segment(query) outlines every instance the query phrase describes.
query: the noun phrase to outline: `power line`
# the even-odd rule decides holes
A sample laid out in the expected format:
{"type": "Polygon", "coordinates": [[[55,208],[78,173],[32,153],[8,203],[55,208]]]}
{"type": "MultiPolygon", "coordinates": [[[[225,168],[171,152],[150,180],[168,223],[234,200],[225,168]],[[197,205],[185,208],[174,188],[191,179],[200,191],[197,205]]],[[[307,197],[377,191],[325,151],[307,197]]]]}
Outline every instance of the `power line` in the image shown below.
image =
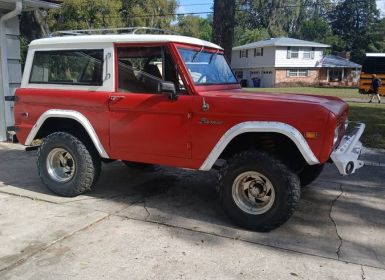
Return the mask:
{"type": "Polygon", "coordinates": [[[212,4],[207,3],[205,4],[201,3],[203,4],[182,4],[176,5],[179,7],[184,6],[182,7],[191,6],[211,6],[214,4],[210,3],[212,4]]]}
{"type": "MultiPolygon", "coordinates": [[[[160,17],[174,17],[178,16],[195,15],[199,15],[212,14],[215,12],[213,11],[206,11],[202,12],[198,12],[176,13],[154,14],[140,15],[136,16],[136,15],[129,16],[129,18],[139,18],[160,17]]],[[[310,3],[307,5],[302,4],[298,5],[284,5],[275,7],[272,9],[284,9],[291,8],[312,7],[320,5],[329,5],[336,6],[342,3],[336,3],[326,2],[320,1],[320,3],[310,3]]],[[[238,9],[240,10],[236,10],[236,12],[250,12],[243,9],[238,9]]],[[[118,16],[113,16],[115,17],[107,16],[105,17],[108,18],[121,18],[118,16]]],[[[195,4],[184,4],[187,5],[205,5],[203,4],[193,3],[195,4]]],[[[366,1],[364,0],[357,0],[357,2],[366,3],[366,1]]],[[[380,0],[376,2],[382,1],[380,2],[385,2],[385,0],[380,0]]]]}

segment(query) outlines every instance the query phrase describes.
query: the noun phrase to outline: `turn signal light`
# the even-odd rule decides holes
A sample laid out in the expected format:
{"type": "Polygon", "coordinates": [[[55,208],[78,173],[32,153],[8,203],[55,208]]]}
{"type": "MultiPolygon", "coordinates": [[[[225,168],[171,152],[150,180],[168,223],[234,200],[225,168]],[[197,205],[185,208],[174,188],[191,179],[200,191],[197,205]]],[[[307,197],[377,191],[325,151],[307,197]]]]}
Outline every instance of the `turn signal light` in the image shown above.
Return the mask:
{"type": "Polygon", "coordinates": [[[305,138],[308,139],[316,139],[318,136],[318,132],[305,132],[304,135],[305,138]]]}

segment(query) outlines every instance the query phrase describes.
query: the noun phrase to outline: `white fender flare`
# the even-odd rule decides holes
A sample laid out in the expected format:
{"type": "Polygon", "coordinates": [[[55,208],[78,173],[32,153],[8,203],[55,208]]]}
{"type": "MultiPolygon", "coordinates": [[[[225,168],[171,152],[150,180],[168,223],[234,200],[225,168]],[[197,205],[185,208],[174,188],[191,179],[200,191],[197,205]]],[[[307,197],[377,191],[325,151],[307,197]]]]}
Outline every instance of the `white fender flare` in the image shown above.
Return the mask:
{"type": "Polygon", "coordinates": [[[43,113],[32,128],[25,142],[26,146],[32,145],[31,144],[41,127],[47,119],[52,118],[64,118],[71,119],[75,120],[81,124],[88,134],[100,156],[104,158],[109,158],[109,157],[103,146],[100,141],[93,127],[87,118],[82,114],[76,111],[70,110],[51,109],[43,113]]]}
{"type": "Polygon", "coordinates": [[[293,141],[304,158],[309,165],[319,164],[319,161],[312,151],[307,142],[301,133],[295,128],[290,125],[280,122],[254,121],[250,121],[246,122],[243,122],[236,125],[229,129],[221,138],[210,153],[200,168],[200,170],[210,170],[220,155],[231,141],[233,139],[237,136],[244,133],[255,132],[269,132],[278,133],[286,136],[293,141]]]}

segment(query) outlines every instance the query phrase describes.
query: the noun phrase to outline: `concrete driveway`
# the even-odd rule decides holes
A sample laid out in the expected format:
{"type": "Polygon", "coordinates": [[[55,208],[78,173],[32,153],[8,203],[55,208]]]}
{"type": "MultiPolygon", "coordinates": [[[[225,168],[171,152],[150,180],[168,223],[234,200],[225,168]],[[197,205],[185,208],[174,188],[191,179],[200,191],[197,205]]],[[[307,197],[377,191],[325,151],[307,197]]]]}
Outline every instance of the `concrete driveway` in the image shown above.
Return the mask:
{"type": "Polygon", "coordinates": [[[0,143],[0,279],[218,279],[385,279],[385,152],[380,150],[366,150],[365,158],[368,165],[350,177],[340,177],[333,166],[328,166],[320,178],[309,187],[303,190],[301,202],[295,215],[283,226],[269,233],[258,233],[244,230],[233,225],[223,213],[217,201],[215,190],[216,172],[200,172],[162,168],[152,172],[130,169],[119,162],[104,165],[100,180],[94,192],[74,198],[64,198],[53,195],[40,183],[35,166],[36,156],[34,152],[25,153],[20,145],[0,143]]]}

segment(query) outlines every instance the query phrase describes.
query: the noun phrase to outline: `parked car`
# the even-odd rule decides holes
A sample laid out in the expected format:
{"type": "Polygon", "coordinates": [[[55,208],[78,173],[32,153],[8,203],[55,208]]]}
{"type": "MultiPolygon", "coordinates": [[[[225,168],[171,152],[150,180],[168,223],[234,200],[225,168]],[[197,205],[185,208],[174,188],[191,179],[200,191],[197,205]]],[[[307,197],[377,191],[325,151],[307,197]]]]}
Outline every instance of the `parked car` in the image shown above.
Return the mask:
{"type": "Polygon", "coordinates": [[[281,225],[292,215],[300,199],[301,187],[309,184],[318,177],[327,161],[332,160],[342,175],[352,174],[364,164],[359,159],[362,146],[359,139],[366,125],[358,123],[351,133],[345,135],[348,121],[348,104],[334,97],[287,94],[249,93],[242,90],[227,62],[221,47],[212,43],[194,38],[174,35],[135,34],[85,35],[74,35],[46,38],[33,41],[29,47],[21,87],[16,91],[14,112],[16,137],[29,149],[38,148],[37,168],[40,178],[47,187],[58,195],[72,197],[92,190],[98,179],[103,161],[120,160],[129,165],[144,166],[155,164],[207,171],[214,168],[219,170],[218,190],[221,204],[230,218],[241,226],[258,231],[268,231],[281,225]]]}

